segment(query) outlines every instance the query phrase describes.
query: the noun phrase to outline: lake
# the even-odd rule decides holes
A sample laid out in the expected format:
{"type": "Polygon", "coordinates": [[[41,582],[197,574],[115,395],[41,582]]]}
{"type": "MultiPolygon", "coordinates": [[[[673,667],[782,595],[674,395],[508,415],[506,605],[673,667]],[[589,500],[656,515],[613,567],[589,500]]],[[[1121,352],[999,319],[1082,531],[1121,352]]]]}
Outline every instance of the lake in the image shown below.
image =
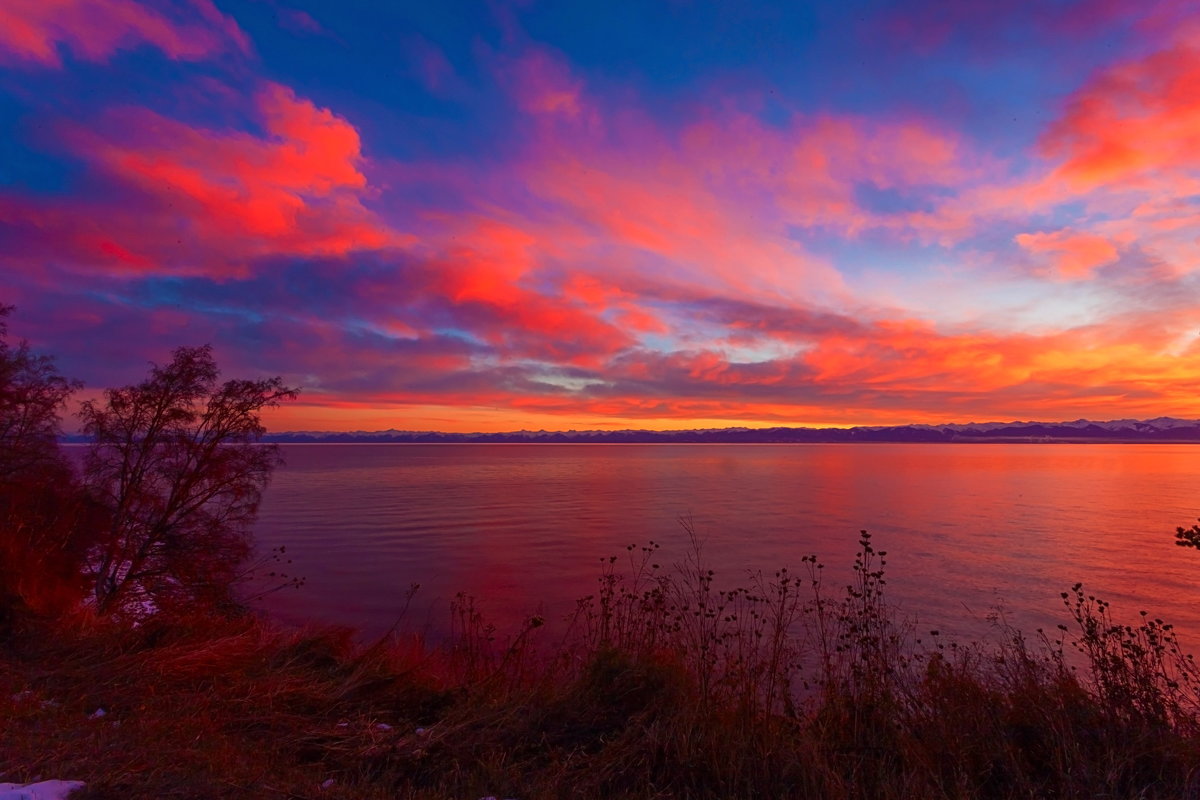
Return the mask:
{"type": "Polygon", "coordinates": [[[1151,444],[478,445],[283,445],[284,460],[264,498],[255,532],[260,549],[286,545],[292,571],[308,578],[304,588],[274,593],[261,603],[284,621],[346,624],[373,636],[390,628],[404,609],[407,587],[421,584],[404,623],[438,637],[447,629],[449,602],[458,591],[471,594],[504,631],[535,611],[557,620],[574,608],[574,600],[595,590],[601,559],[653,540],[663,545],[658,560],[668,565],[687,556],[689,540],[678,519],[689,517],[720,585],[742,585],[749,570],[800,569],[802,556],[814,552],[825,564],[826,585],[833,590],[849,581],[860,529],[870,530],[876,547],[887,551],[890,598],[921,627],[974,636],[989,628],[988,613],[1000,606],[1010,621],[1027,631],[1065,621],[1060,594],[1078,580],[1127,619],[1144,609],[1175,624],[1192,650],[1200,641],[1200,553],[1174,546],[1174,530],[1200,517],[1200,445],[1151,444]]]}

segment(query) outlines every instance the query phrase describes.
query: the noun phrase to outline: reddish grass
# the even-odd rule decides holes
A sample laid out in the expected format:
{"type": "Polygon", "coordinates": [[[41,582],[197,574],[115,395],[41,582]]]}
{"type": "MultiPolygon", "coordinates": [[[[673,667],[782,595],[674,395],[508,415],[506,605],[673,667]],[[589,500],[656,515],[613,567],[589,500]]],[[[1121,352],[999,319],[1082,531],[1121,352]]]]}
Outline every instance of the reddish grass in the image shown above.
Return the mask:
{"type": "Polygon", "coordinates": [[[1200,741],[1196,671],[1165,624],[1147,618],[1137,627],[1113,623],[1107,606],[1076,588],[1067,593],[1066,631],[1031,641],[1004,627],[992,643],[919,644],[886,603],[883,558],[865,535],[850,588],[831,597],[824,589],[817,559],[805,559],[799,576],[782,571],[731,589],[721,589],[698,555],[673,570],[655,566],[653,544],[611,562],[594,596],[581,601],[565,645],[545,645],[538,619],[502,647],[466,597],[455,604],[453,640],[434,649],[405,634],[363,648],[348,631],[289,632],[247,616],[161,616],[134,628],[78,615],[26,629],[0,648],[0,780],[55,777],[88,781],[81,798],[250,797],[275,798],[606,798],[1168,798],[1195,797],[1200,741]]]}

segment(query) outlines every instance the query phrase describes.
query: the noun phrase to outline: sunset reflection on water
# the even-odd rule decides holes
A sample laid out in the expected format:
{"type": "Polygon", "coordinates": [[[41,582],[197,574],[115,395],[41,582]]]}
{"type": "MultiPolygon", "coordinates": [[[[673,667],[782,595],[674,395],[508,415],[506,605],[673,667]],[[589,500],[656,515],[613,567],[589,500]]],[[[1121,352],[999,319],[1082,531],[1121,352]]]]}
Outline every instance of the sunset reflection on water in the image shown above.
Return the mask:
{"type": "Polygon", "coordinates": [[[968,445],[860,444],[852,445],[290,445],[265,499],[256,533],[262,549],[285,544],[295,573],[308,577],[304,589],[270,595],[266,608],[288,621],[334,622],[360,628],[369,636],[394,624],[410,583],[422,584],[406,623],[438,637],[447,629],[449,600],[464,591],[504,630],[534,611],[559,620],[596,587],[602,557],[625,554],[626,545],[658,541],[664,566],[686,557],[688,541],[678,519],[690,517],[721,586],[744,584],[748,570],[799,569],[802,555],[816,553],[825,564],[826,588],[834,592],[848,580],[860,529],[870,530],[877,547],[888,552],[888,590],[919,630],[933,628],[974,637],[988,630],[994,609],[1027,632],[1065,620],[1060,594],[1076,582],[1112,603],[1116,615],[1132,620],[1143,609],[1177,624],[1181,637],[1193,650],[1200,640],[1197,594],[1200,554],[1174,546],[1174,529],[1200,517],[1200,449],[1193,445],[972,444],[968,445]]]}

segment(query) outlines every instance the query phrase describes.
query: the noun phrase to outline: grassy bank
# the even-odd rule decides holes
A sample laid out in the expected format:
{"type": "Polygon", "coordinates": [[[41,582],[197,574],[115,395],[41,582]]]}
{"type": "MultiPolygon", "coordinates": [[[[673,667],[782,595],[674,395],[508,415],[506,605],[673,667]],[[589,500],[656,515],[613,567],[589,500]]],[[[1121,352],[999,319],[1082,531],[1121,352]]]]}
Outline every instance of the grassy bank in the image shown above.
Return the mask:
{"type": "Polygon", "coordinates": [[[610,561],[594,595],[580,601],[565,638],[549,638],[536,617],[513,640],[498,643],[466,597],[454,606],[451,641],[434,649],[401,632],[364,648],[347,632],[291,633],[249,616],[206,614],[162,616],[133,627],[80,614],[51,623],[28,623],[0,651],[0,780],[29,781],[41,776],[87,780],[83,798],[248,797],[279,798],[750,798],[1164,798],[1199,797],[1194,769],[1200,764],[1200,677],[1192,659],[1179,651],[1169,626],[1148,616],[1130,627],[1112,622],[1107,606],[1078,587],[1064,594],[1063,627],[1026,636],[999,624],[991,642],[950,642],[897,620],[887,601],[883,557],[865,535],[849,587],[828,588],[816,558],[806,558],[798,574],[782,570],[727,588],[698,556],[674,567],[660,566],[653,544],[610,561]]]}

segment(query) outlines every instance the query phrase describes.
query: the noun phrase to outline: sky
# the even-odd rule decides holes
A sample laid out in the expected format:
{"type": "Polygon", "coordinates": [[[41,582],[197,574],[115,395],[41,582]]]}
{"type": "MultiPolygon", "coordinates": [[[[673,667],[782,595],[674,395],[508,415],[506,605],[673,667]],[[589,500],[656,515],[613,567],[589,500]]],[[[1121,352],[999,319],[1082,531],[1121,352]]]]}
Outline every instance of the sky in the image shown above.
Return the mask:
{"type": "Polygon", "coordinates": [[[283,376],[302,396],[266,419],[272,430],[421,430],[474,431],[892,424],[1024,419],[1200,417],[1200,23],[1191,0],[1016,0],[774,3],[602,0],[495,2],[7,0],[0,7],[0,303],[15,305],[10,328],[92,392],[137,381],[178,346],[211,343],[227,377],[283,376]]]}

